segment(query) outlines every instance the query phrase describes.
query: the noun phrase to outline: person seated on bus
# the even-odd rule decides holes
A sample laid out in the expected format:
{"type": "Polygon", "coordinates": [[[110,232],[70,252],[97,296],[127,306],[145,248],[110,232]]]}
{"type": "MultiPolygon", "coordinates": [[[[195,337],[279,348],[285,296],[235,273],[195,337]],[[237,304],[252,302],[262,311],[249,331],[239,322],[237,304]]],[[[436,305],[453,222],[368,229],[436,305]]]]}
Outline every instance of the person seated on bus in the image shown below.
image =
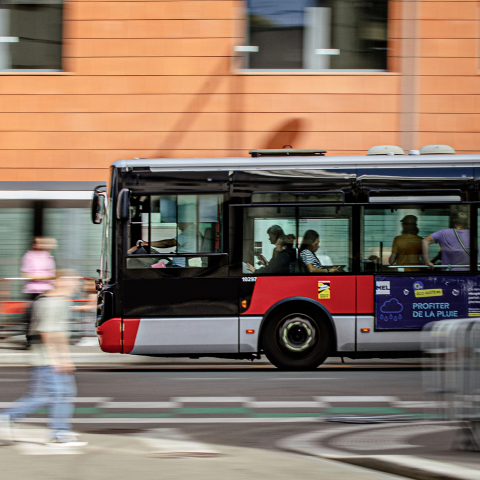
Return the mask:
{"type": "Polygon", "coordinates": [[[434,264],[429,258],[429,246],[433,243],[438,243],[441,248],[441,258],[442,264],[446,267],[449,265],[461,265],[450,269],[453,271],[468,271],[470,268],[470,230],[467,229],[468,223],[468,215],[464,212],[459,212],[455,215],[453,223],[455,228],[442,229],[429,235],[422,240],[422,255],[424,262],[430,269],[434,269],[434,264]]]}
{"type": "Polygon", "coordinates": [[[332,267],[328,268],[322,265],[315,253],[319,248],[320,244],[319,235],[315,230],[307,230],[304,235],[300,249],[300,257],[309,273],[314,273],[337,272],[337,267],[332,267]]]}
{"type": "Polygon", "coordinates": [[[295,261],[295,250],[293,247],[295,240],[295,236],[291,234],[287,235],[282,234],[278,237],[275,244],[275,250],[276,254],[269,263],[268,265],[256,269],[253,265],[247,263],[246,267],[251,273],[262,274],[289,274],[291,271],[291,267],[295,261]]]}
{"type": "MultiPolygon", "coordinates": [[[[150,242],[152,247],[165,248],[176,247],[176,253],[196,253],[199,249],[197,246],[201,237],[200,233],[193,222],[185,222],[181,223],[178,223],[178,228],[181,233],[175,238],[150,242]]],[[[185,267],[187,264],[187,259],[184,257],[174,257],[172,260],[172,267],[185,267]]],[[[133,247],[128,250],[129,254],[134,252],[138,248],[148,246],[149,242],[138,242],[138,245],[133,247]]]]}
{"type": "MultiPolygon", "coordinates": [[[[267,229],[267,233],[269,237],[269,240],[272,245],[276,245],[277,240],[281,235],[285,235],[283,229],[278,225],[272,225],[267,229]]],[[[261,254],[257,254],[260,264],[264,266],[268,266],[269,262],[266,257],[261,254]]],[[[275,257],[279,252],[276,251],[276,248],[274,248],[271,259],[275,258],[275,257]]]]}
{"type": "MultiPolygon", "coordinates": [[[[418,234],[419,230],[417,226],[417,217],[414,215],[407,215],[400,221],[402,224],[402,234],[394,238],[392,246],[392,252],[389,258],[389,264],[401,267],[404,265],[424,265],[421,258],[422,248],[422,238],[418,234]]],[[[410,268],[406,267],[403,271],[417,271],[422,270],[419,268],[410,268]]]]}

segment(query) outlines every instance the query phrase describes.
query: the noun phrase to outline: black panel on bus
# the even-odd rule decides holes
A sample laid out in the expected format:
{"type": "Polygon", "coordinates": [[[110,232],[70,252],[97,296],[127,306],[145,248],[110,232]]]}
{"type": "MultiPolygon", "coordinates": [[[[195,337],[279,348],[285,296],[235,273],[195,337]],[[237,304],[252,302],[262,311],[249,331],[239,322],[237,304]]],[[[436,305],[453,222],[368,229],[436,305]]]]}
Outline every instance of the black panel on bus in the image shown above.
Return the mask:
{"type": "Polygon", "coordinates": [[[357,179],[359,188],[358,202],[366,202],[369,191],[373,190],[398,191],[404,192],[407,190],[418,191],[426,194],[429,192],[434,195],[447,195],[449,191],[461,193],[461,197],[462,201],[474,201],[478,200],[478,193],[475,187],[472,167],[452,167],[448,168],[443,167],[439,168],[370,168],[358,169],[358,175],[357,179]]]}
{"type": "Polygon", "coordinates": [[[136,187],[145,192],[163,192],[184,191],[228,191],[229,179],[228,171],[194,172],[190,171],[172,172],[137,172],[133,171],[122,174],[122,188],[128,188],[134,191],[136,187]]]}
{"type": "Polygon", "coordinates": [[[325,170],[315,170],[276,170],[268,171],[264,170],[254,171],[235,172],[233,176],[232,203],[238,203],[249,202],[252,193],[262,191],[343,191],[348,195],[351,190],[351,185],[355,178],[355,172],[353,169],[340,171],[336,169],[325,170]]]}

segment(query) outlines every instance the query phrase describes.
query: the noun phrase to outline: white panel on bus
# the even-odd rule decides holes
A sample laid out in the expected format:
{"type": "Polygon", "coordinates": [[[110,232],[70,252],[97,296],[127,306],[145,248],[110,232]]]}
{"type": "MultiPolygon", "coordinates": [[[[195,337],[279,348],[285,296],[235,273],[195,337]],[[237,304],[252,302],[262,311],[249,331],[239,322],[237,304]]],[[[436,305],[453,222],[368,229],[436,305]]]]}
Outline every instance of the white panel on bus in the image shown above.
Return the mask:
{"type": "Polygon", "coordinates": [[[261,315],[256,317],[240,317],[239,328],[239,351],[243,353],[254,353],[258,352],[259,337],[260,331],[260,326],[263,318],[261,315]],[[247,333],[247,330],[253,330],[253,333],[247,333]]]}
{"type": "Polygon", "coordinates": [[[238,317],[200,318],[157,318],[141,319],[135,341],[135,345],[131,353],[135,355],[173,354],[183,354],[187,356],[191,354],[226,353],[238,353],[238,317]]]}
{"type": "Polygon", "coordinates": [[[421,331],[374,331],[374,316],[357,316],[357,352],[394,351],[421,351],[421,331]],[[361,329],[370,329],[368,333],[361,332],[361,329]]]}
{"type": "Polygon", "coordinates": [[[355,332],[356,316],[333,316],[333,319],[336,331],[337,341],[337,351],[342,352],[351,352],[355,351],[355,332]]]}

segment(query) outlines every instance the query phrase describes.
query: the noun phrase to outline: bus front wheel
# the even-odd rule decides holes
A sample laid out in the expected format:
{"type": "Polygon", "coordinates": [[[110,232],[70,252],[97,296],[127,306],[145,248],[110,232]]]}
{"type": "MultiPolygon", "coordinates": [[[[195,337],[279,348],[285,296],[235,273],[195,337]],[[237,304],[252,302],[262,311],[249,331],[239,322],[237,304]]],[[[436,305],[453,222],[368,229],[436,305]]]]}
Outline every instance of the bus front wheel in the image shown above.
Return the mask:
{"type": "Polygon", "coordinates": [[[262,331],[262,344],[264,353],[272,364],[281,369],[300,370],[314,369],[326,360],[332,340],[332,336],[326,322],[322,320],[316,312],[301,309],[301,311],[279,312],[268,319],[266,324],[262,331]]]}

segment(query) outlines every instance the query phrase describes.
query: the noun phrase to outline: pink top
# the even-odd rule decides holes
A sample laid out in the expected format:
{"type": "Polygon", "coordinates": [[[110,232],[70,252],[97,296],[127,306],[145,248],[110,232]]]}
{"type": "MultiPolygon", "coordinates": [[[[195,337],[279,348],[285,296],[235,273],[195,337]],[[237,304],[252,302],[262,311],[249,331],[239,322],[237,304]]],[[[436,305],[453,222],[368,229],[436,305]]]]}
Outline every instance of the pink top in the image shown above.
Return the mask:
{"type": "MultiPolygon", "coordinates": [[[[23,257],[21,271],[30,275],[47,276],[55,277],[55,262],[52,256],[48,252],[40,250],[29,250],[23,257]]],[[[50,281],[46,280],[31,280],[26,283],[23,290],[23,293],[33,294],[42,293],[53,288],[50,281]]]]}

